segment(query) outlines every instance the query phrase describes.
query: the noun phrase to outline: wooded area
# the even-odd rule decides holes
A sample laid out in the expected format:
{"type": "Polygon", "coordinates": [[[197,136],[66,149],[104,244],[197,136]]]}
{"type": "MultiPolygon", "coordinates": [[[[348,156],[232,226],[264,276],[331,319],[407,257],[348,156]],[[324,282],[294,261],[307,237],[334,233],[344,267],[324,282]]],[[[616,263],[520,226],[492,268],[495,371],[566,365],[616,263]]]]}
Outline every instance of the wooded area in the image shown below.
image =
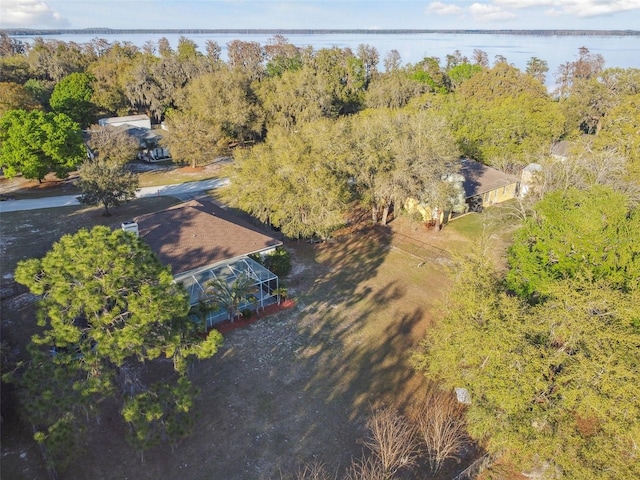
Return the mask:
{"type": "MultiPolygon", "coordinates": [[[[640,69],[605,69],[605,59],[582,48],[554,73],[558,89],[550,93],[544,85],[548,70],[545,60],[533,57],[523,73],[499,55],[492,63],[480,49],[469,59],[456,52],[405,66],[396,50],[384,56],[366,44],[356,50],[299,48],[277,34],[265,45],[235,40],[228,44],[228,62],[220,60],[221,46],[209,41],[203,54],[186,36],[173,48],[166,39],[140,47],[98,39],[84,45],[39,39],[29,47],[3,33],[0,40],[0,164],[6,178],[15,175],[41,180],[51,171],[61,178],[78,169],[86,203],[111,207],[132,198],[138,184],[124,166],[136,157],[136,147],[126,138],[94,125],[100,117],[145,114],[164,127],[161,143],[171,151],[173,161],[199,167],[222,155],[232,157],[224,200],[291,238],[326,239],[347,223],[356,206],[369,210],[372,223],[386,224],[411,198],[435,212],[451,211],[457,204],[451,177],[460,171],[460,158],[471,158],[518,177],[528,164],[540,166],[526,194],[509,205],[522,221],[501,270],[484,243],[456,265],[449,306],[413,356],[415,366],[448,393],[464,387],[472,401],[451,415],[466,414],[464,442],[473,442],[493,458],[492,478],[507,478],[513,470],[554,478],[640,478],[640,402],[638,398],[640,246],[640,69]],[[85,141],[94,155],[87,159],[85,141]]],[[[68,444],[56,442],[56,431],[69,430],[79,412],[90,414],[92,398],[111,394],[124,361],[117,336],[135,329],[136,335],[121,342],[134,342],[138,358],[205,356],[216,352],[218,337],[199,347],[194,330],[170,323],[183,319],[185,308],[163,271],[140,246],[100,229],[65,238],[43,259],[21,263],[15,278],[39,296],[46,293],[39,322],[48,328],[34,342],[33,365],[45,364],[42,345],[64,346],[47,370],[28,367],[21,378],[39,441],[50,443],[51,460],[58,461],[68,444]],[[83,276],[82,262],[67,273],[69,251],[87,249],[85,262],[100,263],[92,246],[102,242],[137,258],[136,265],[149,267],[148,277],[127,272],[134,285],[141,282],[145,312],[136,313],[142,304],[118,304],[117,279],[101,279],[102,295],[94,291],[59,291],[59,275],[83,276]],[[42,404],[61,384],[41,389],[58,365],[86,402],[64,413],[72,399],[62,396],[57,410],[42,417],[42,404]],[[101,328],[83,329],[77,319],[95,315],[101,328]],[[170,298],[164,317],[152,318],[170,298]],[[167,345],[157,340],[158,328],[166,333],[167,345]],[[76,349],[92,362],[77,362],[76,349]]],[[[161,438],[179,438],[188,422],[163,408],[177,402],[185,414],[192,394],[181,365],[175,386],[131,397],[122,413],[133,429],[132,442],[140,448],[161,438]],[[140,412],[150,410],[159,414],[148,422],[140,412]]],[[[392,478],[407,465],[362,462],[348,478],[392,478]]],[[[449,449],[432,447],[430,461],[434,475],[458,445],[449,449]]],[[[432,413],[422,412],[417,421],[426,440],[433,434],[425,419],[432,413]]],[[[381,439],[366,444],[382,459],[381,439]]],[[[387,411],[385,415],[393,427],[400,422],[387,411]]]]}

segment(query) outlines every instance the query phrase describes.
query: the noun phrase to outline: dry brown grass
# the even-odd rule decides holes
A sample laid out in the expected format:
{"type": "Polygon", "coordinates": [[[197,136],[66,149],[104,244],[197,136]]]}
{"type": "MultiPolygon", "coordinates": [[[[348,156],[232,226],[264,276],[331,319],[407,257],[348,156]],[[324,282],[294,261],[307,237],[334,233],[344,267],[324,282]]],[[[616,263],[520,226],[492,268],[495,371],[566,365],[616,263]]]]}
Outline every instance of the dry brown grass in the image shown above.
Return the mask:
{"type": "MultiPolygon", "coordinates": [[[[198,416],[193,433],[174,450],[161,445],[145,453],[145,462],[123,442],[126,428],[119,417],[119,405],[105,404],[101,423],[92,425],[86,446],[63,477],[71,480],[89,478],[113,479],[132,478],[143,479],[171,478],[245,480],[275,479],[292,474],[300,466],[317,460],[341,476],[362,452],[357,440],[363,437],[371,406],[394,404],[401,410],[408,408],[424,386],[423,378],[412,370],[408,356],[430,326],[439,300],[447,287],[447,272],[443,253],[427,244],[408,252],[393,242],[393,228],[400,228],[400,219],[386,232],[367,230],[335,242],[313,245],[302,242],[288,242],[293,258],[293,271],[285,281],[297,307],[229,333],[217,355],[196,365],[191,379],[202,390],[197,402],[198,416]]],[[[160,208],[160,204],[137,201],[107,220],[96,209],[69,208],[2,215],[3,228],[13,225],[8,251],[13,265],[21,256],[42,255],[59,235],[82,225],[106,222],[114,226],[144,209],[160,208]]],[[[2,426],[2,475],[13,479],[42,478],[42,466],[27,427],[19,421],[10,390],[3,389],[3,418],[12,418],[2,426]]],[[[3,301],[2,333],[11,332],[10,342],[15,343],[17,335],[27,339],[35,327],[33,308],[27,305],[8,312],[9,299],[3,301]]]]}
{"type": "MultiPolygon", "coordinates": [[[[135,162],[130,165],[132,169],[138,173],[140,187],[146,187],[177,184],[220,177],[222,162],[215,162],[206,166],[194,168],[175,165],[170,163],[156,164],[147,164],[143,162],[135,162]]],[[[77,172],[73,172],[65,179],[58,179],[52,174],[47,175],[41,183],[36,180],[28,180],[19,176],[8,179],[0,176],[0,198],[17,200],[48,197],[50,196],[80,194],[80,190],[74,185],[78,179],[77,172]]]]}
{"type": "Polygon", "coordinates": [[[178,202],[178,200],[170,197],[151,197],[136,200],[119,207],[111,209],[112,216],[107,217],[103,216],[104,209],[100,206],[95,207],[77,206],[14,212],[4,212],[0,217],[0,252],[2,256],[0,271],[2,278],[12,273],[19,261],[27,258],[43,256],[62,235],[76,232],[83,227],[89,229],[97,225],[106,225],[116,229],[123,222],[136,216],[165,208],[178,202]]]}

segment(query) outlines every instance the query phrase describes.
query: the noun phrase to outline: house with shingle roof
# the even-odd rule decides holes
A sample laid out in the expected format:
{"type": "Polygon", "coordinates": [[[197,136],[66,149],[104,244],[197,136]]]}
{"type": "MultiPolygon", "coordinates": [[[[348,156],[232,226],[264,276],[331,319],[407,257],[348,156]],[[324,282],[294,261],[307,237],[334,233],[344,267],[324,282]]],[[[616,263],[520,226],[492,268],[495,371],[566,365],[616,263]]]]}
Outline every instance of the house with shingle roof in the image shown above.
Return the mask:
{"type": "Polygon", "coordinates": [[[516,176],[510,175],[470,159],[462,159],[460,174],[464,176],[463,185],[466,199],[471,211],[480,211],[486,206],[506,201],[518,197],[519,180],[516,176]]]}
{"type": "MultiPolygon", "coordinates": [[[[242,307],[257,309],[277,301],[278,277],[249,256],[256,254],[265,255],[275,250],[282,242],[209,201],[192,200],[160,211],[136,217],[132,223],[136,225],[139,237],[147,242],[162,263],[171,266],[175,282],[182,283],[189,293],[191,305],[196,305],[201,302],[207,281],[215,279],[225,279],[230,285],[242,274],[254,280],[254,303],[242,307]]],[[[227,318],[227,311],[219,310],[208,315],[207,321],[208,327],[227,318]]],[[[131,224],[123,224],[124,229],[131,224]]]]}
{"type": "Polygon", "coordinates": [[[406,200],[404,206],[410,213],[418,211],[427,227],[438,230],[450,220],[468,212],[481,212],[484,207],[516,198],[519,190],[519,178],[505,173],[471,159],[461,159],[458,172],[447,175],[443,180],[451,183],[454,194],[450,197],[450,210],[446,211],[432,207],[412,198],[406,200]]]}
{"type": "Polygon", "coordinates": [[[156,130],[152,128],[150,118],[146,115],[132,115],[128,116],[103,118],[98,120],[98,124],[103,127],[109,127],[121,129],[138,141],[140,150],[138,154],[139,159],[149,162],[157,162],[169,159],[171,158],[168,149],[160,145],[162,135],[156,130]]]}

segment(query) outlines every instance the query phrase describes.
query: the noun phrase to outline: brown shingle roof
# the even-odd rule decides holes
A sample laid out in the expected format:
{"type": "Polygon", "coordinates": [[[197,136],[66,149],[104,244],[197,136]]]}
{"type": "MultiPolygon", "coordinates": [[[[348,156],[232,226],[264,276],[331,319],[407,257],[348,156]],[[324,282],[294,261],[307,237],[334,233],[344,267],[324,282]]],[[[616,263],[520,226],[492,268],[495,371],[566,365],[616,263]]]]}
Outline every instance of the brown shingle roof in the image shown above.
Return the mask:
{"type": "Polygon", "coordinates": [[[201,202],[193,200],[175,206],[165,210],[141,216],[134,219],[138,224],[139,235],[147,242],[163,264],[171,265],[173,275],[179,274],[234,258],[269,249],[282,244],[282,242],[261,232],[256,228],[209,202],[201,202]]]}
{"type": "Polygon", "coordinates": [[[517,178],[473,160],[467,159],[463,159],[460,172],[464,177],[463,187],[467,198],[482,194],[496,189],[519,182],[517,178]]]}

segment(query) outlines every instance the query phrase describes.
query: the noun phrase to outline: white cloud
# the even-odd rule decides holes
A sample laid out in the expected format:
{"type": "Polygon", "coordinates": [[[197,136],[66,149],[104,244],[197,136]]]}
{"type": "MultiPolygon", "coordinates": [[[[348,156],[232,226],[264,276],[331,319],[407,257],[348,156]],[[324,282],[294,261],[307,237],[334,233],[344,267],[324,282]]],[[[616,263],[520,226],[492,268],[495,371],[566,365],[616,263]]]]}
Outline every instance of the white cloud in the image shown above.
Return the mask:
{"type": "Polygon", "coordinates": [[[64,28],[69,26],[69,22],[49,6],[46,2],[39,0],[1,0],[0,5],[0,24],[2,28],[64,28]]]}
{"type": "Polygon", "coordinates": [[[499,6],[493,4],[475,3],[468,8],[470,12],[477,21],[502,21],[512,19],[517,16],[513,13],[506,10],[499,6]]]}
{"type": "Polygon", "coordinates": [[[464,10],[462,8],[456,5],[452,4],[447,4],[440,2],[433,2],[426,7],[426,12],[430,13],[434,13],[440,15],[446,15],[459,14],[464,10]]]}
{"type": "Polygon", "coordinates": [[[485,1],[478,1],[467,7],[462,7],[453,3],[445,3],[438,1],[430,3],[426,9],[426,13],[434,13],[438,15],[448,15],[470,13],[476,21],[504,21],[516,18],[519,11],[526,10],[532,14],[538,13],[550,17],[556,17],[564,15],[581,18],[603,16],[632,11],[640,11],[640,0],[487,0],[485,1]]]}
{"type": "Polygon", "coordinates": [[[582,3],[576,2],[566,5],[563,9],[566,13],[573,14],[582,17],[588,17],[593,16],[606,15],[635,10],[640,10],[640,0],[625,0],[611,1],[589,0],[582,3]]]}
{"type": "Polygon", "coordinates": [[[552,6],[553,7],[562,6],[568,4],[576,4],[583,3],[590,0],[491,0],[489,3],[509,8],[520,9],[524,8],[552,6]]]}
{"type": "Polygon", "coordinates": [[[552,7],[547,11],[554,15],[560,13],[584,17],[615,14],[615,13],[636,10],[640,10],[640,0],[494,0],[490,3],[507,8],[520,9],[538,7],[552,7]]]}
{"type": "Polygon", "coordinates": [[[560,10],[553,8],[551,8],[544,11],[544,14],[549,17],[555,17],[563,15],[563,12],[560,10]]]}

